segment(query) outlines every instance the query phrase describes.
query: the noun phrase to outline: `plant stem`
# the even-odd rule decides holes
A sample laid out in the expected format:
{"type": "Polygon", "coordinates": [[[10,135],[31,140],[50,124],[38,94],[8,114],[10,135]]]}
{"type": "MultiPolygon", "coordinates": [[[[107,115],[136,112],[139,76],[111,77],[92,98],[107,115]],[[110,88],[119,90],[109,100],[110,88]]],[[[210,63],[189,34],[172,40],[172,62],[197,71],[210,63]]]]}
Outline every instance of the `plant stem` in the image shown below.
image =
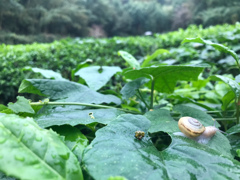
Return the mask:
{"type": "Polygon", "coordinates": [[[152,78],[151,92],[151,98],[150,109],[153,109],[153,105],[154,95],[154,90],[155,80],[156,79],[152,78]]]}
{"type": "Polygon", "coordinates": [[[114,109],[117,109],[121,111],[128,112],[126,113],[141,114],[138,112],[129,110],[120,108],[118,108],[110,106],[101,105],[93,104],[84,103],[72,102],[31,102],[30,105],[33,106],[37,106],[52,105],[69,105],[84,106],[96,108],[114,109]]]}
{"type": "Polygon", "coordinates": [[[139,97],[148,109],[150,109],[150,107],[146,102],[143,97],[141,92],[138,88],[137,91],[139,95],[138,97],[139,97]]]}

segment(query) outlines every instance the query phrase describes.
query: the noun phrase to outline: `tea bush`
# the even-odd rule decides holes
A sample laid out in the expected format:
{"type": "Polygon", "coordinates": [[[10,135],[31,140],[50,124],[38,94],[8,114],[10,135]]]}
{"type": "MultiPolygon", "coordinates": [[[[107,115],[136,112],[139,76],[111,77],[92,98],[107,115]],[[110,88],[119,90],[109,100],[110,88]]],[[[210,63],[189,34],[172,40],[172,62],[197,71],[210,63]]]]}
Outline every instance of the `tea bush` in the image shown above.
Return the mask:
{"type": "Polygon", "coordinates": [[[5,103],[14,99],[15,99],[17,89],[22,79],[29,77],[37,77],[29,72],[23,70],[24,66],[39,67],[37,68],[50,69],[59,72],[67,79],[71,79],[71,70],[77,67],[79,64],[87,59],[92,59],[94,64],[99,65],[116,65],[122,67],[126,67],[126,65],[117,54],[120,49],[128,52],[135,56],[140,61],[147,55],[151,54],[156,50],[160,48],[165,48],[170,50],[170,54],[159,57],[161,59],[176,59],[178,63],[188,62],[193,59],[205,59],[212,55],[211,60],[215,59],[216,60],[223,56],[219,53],[210,49],[205,49],[205,57],[201,56],[200,50],[189,46],[190,45],[180,45],[183,38],[200,36],[214,41],[228,45],[233,46],[238,50],[239,36],[239,24],[233,25],[226,25],[210,27],[206,29],[201,28],[201,26],[191,26],[185,30],[180,29],[176,31],[164,34],[155,34],[154,36],[136,37],[117,37],[106,39],[91,39],[93,38],[82,39],[78,38],[74,39],[66,39],[47,44],[36,43],[27,45],[6,45],[2,44],[0,47],[0,76],[1,78],[0,83],[1,87],[0,92],[0,100],[5,103]]]}

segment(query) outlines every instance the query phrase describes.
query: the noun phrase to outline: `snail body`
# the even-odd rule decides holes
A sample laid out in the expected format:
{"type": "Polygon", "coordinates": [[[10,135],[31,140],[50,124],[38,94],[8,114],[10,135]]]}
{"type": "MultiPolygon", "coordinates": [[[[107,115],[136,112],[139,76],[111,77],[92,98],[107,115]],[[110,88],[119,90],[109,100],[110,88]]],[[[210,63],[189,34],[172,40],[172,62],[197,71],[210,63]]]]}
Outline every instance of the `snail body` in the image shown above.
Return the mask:
{"type": "Polygon", "coordinates": [[[215,135],[218,130],[215,126],[210,126],[204,127],[197,119],[190,117],[183,117],[179,119],[178,123],[179,129],[182,131],[173,134],[187,137],[194,140],[199,143],[203,144],[207,144],[211,138],[215,135]]]}

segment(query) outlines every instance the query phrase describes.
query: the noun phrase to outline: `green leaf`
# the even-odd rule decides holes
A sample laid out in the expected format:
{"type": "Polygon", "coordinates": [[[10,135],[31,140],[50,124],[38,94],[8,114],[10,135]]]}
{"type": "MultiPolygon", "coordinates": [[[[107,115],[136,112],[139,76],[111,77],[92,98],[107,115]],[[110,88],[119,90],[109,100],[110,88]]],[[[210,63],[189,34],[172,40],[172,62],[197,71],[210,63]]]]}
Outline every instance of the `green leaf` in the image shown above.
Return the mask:
{"type": "Polygon", "coordinates": [[[188,42],[193,42],[200,43],[208,45],[210,45],[216,49],[222,52],[230,54],[236,61],[238,65],[239,63],[239,58],[237,54],[232,50],[231,50],[227,47],[221,44],[214,43],[208,40],[205,40],[199,37],[195,38],[187,38],[182,41],[182,44],[188,42]]]}
{"type": "Polygon", "coordinates": [[[234,155],[236,156],[237,155],[236,153],[238,152],[236,152],[239,148],[240,150],[240,136],[239,138],[240,130],[240,124],[238,124],[225,131],[229,134],[227,136],[230,142],[232,148],[233,154],[234,155]]]}
{"type": "Polygon", "coordinates": [[[165,49],[157,49],[153,54],[144,59],[143,63],[142,63],[141,67],[147,67],[149,62],[156,58],[158,55],[166,53],[169,53],[169,51],[165,49]]]}
{"type": "Polygon", "coordinates": [[[21,118],[15,115],[4,115],[0,117],[0,170],[7,175],[13,176],[22,179],[34,179],[38,180],[47,179],[63,179],[61,180],[70,179],[83,179],[81,170],[78,162],[75,156],[67,147],[63,142],[60,136],[55,133],[55,132],[39,128],[37,124],[30,118],[21,118]]]}
{"type": "Polygon", "coordinates": [[[118,98],[112,95],[104,95],[94,91],[83,85],[76,83],[68,81],[55,80],[39,79],[27,79],[29,80],[24,80],[21,84],[19,88],[19,93],[30,93],[47,96],[52,100],[60,100],[66,102],[77,102],[94,104],[111,103],[120,104],[121,102],[122,101],[118,98]]]}
{"type": "MultiPolygon", "coordinates": [[[[205,127],[208,126],[213,126],[215,123],[215,127],[220,127],[219,123],[217,122],[214,123],[214,119],[209,115],[207,113],[195,108],[184,105],[177,105],[175,106],[174,106],[173,110],[179,112],[181,115],[181,117],[188,116],[192,117],[200,121],[205,127]]],[[[207,145],[216,150],[220,152],[226,156],[231,157],[232,157],[231,152],[230,153],[231,148],[230,144],[228,140],[222,133],[218,132],[211,138],[207,145]]],[[[179,131],[180,133],[180,130],[179,131]]]]}
{"type": "Polygon", "coordinates": [[[62,126],[55,126],[50,129],[52,129],[59,134],[65,137],[64,142],[65,140],[65,143],[68,147],[78,158],[79,162],[81,162],[82,158],[82,154],[84,149],[87,147],[88,143],[88,139],[82,134],[80,130],[74,127],[66,125],[62,126]]]}
{"type": "Polygon", "coordinates": [[[240,95],[240,86],[236,81],[224,76],[218,75],[213,75],[215,76],[210,76],[210,79],[216,81],[221,81],[229,85],[232,90],[234,93],[236,98],[238,98],[240,95]]]}
{"type": "Polygon", "coordinates": [[[118,55],[120,55],[130,66],[131,67],[135,69],[139,69],[140,68],[140,64],[132,55],[125,51],[118,51],[118,55]]]}
{"type": "Polygon", "coordinates": [[[121,93],[125,99],[127,99],[135,95],[136,94],[136,90],[140,88],[141,86],[150,81],[148,78],[141,77],[141,78],[136,79],[129,82],[125,84],[123,88],[121,89],[121,93]]]}
{"type": "Polygon", "coordinates": [[[0,105],[0,112],[4,110],[9,109],[7,107],[1,104],[0,105]]]}
{"type": "Polygon", "coordinates": [[[155,89],[160,92],[171,93],[173,92],[175,87],[178,80],[184,80],[186,81],[197,80],[199,75],[203,70],[205,68],[196,66],[195,67],[191,66],[175,66],[171,65],[173,66],[168,66],[150,67],[142,68],[138,70],[129,70],[124,73],[125,77],[131,79],[136,79],[142,77],[144,77],[155,80],[155,89]]]}
{"type": "Polygon", "coordinates": [[[232,134],[240,133],[240,124],[238,124],[232,127],[226,131],[229,135],[232,134]]]}
{"type": "Polygon", "coordinates": [[[226,111],[228,106],[235,98],[235,93],[232,91],[230,91],[224,95],[222,99],[222,104],[221,109],[224,111],[226,111]]]}
{"type": "Polygon", "coordinates": [[[239,149],[235,152],[237,152],[238,157],[240,157],[240,149],[239,149]]]}
{"type": "Polygon", "coordinates": [[[106,179],[111,176],[122,176],[128,179],[134,180],[135,179],[167,179],[178,179],[183,176],[185,180],[196,179],[225,179],[226,177],[230,179],[238,179],[240,175],[240,163],[234,159],[224,156],[221,151],[217,151],[208,146],[197,143],[186,138],[176,136],[172,136],[172,143],[168,148],[161,152],[156,149],[147,134],[148,129],[151,125],[149,120],[147,120],[144,116],[127,114],[119,116],[116,120],[112,121],[109,125],[101,129],[96,132],[96,137],[89,146],[85,149],[83,157],[83,166],[92,177],[97,180],[101,180],[106,179]],[[145,132],[145,136],[140,140],[134,137],[135,132],[139,130],[145,132]]]}
{"type": "Polygon", "coordinates": [[[35,112],[32,108],[28,100],[21,96],[18,96],[17,98],[17,102],[15,103],[8,103],[8,108],[12,110],[14,113],[18,113],[22,112],[27,113],[34,114],[35,112]]]}
{"type": "Polygon", "coordinates": [[[74,126],[81,124],[85,125],[90,124],[94,122],[97,122],[103,124],[107,124],[113,120],[118,116],[123,113],[123,112],[116,109],[94,109],[82,110],[75,106],[67,106],[63,107],[59,106],[54,108],[50,108],[46,107],[41,110],[35,118],[36,121],[39,125],[40,126],[44,128],[56,125],[60,126],[65,124],[69,125],[74,126]],[[94,114],[92,116],[94,117],[92,117],[88,114],[90,113],[94,114]]]}
{"type": "Polygon", "coordinates": [[[92,67],[81,68],[77,73],[76,71],[75,75],[78,75],[85,80],[90,89],[97,91],[98,90],[102,87],[110,80],[112,76],[118,72],[121,72],[121,70],[119,67],[115,66],[110,67],[108,66],[90,66],[92,67]]]}
{"type": "Polygon", "coordinates": [[[64,78],[63,78],[60,73],[55,72],[51,70],[49,70],[38,68],[30,67],[26,67],[22,70],[31,70],[36,73],[40,73],[43,77],[50,79],[53,79],[51,78],[58,80],[68,80],[64,78]]]}
{"type": "Polygon", "coordinates": [[[178,125],[176,121],[171,117],[170,112],[170,111],[163,109],[160,109],[156,110],[150,111],[145,114],[145,117],[149,119],[151,122],[151,127],[149,128],[149,132],[152,133],[161,131],[171,133],[179,131],[178,125]]]}

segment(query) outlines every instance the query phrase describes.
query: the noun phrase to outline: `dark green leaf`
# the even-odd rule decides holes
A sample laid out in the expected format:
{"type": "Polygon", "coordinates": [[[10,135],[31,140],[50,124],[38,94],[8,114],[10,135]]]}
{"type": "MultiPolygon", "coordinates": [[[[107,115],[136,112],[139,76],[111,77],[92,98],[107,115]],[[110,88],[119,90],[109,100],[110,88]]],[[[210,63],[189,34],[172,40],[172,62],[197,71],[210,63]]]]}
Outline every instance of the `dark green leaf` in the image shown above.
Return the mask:
{"type": "Polygon", "coordinates": [[[112,76],[118,72],[121,72],[121,70],[119,67],[115,66],[109,67],[111,66],[90,66],[92,67],[81,68],[77,73],[76,71],[75,75],[78,75],[83,78],[89,87],[91,89],[96,91],[100,89],[102,87],[110,80],[112,76]]]}
{"type": "Polygon", "coordinates": [[[128,179],[134,180],[135,179],[150,179],[154,180],[159,179],[167,179],[176,180],[183,176],[185,180],[196,179],[223,179],[227,178],[236,179],[240,178],[240,163],[233,159],[224,156],[221,151],[217,151],[205,145],[200,144],[186,138],[176,136],[172,136],[172,142],[170,146],[162,152],[158,151],[152,143],[147,133],[150,123],[144,116],[136,115],[121,115],[107,126],[101,129],[96,132],[96,137],[89,146],[85,149],[83,157],[83,166],[92,177],[97,180],[104,180],[111,176],[122,176],[128,179]],[[145,132],[145,136],[140,140],[134,137],[135,132],[140,130],[145,132]]]}
{"type": "Polygon", "coordinates": [[[0,170],[7,175],[13,176],[22,179],[34,179],[38,180],[49,179],[70,179],[68,180],[76,179],[83,179],[81,170],[78,162],[75,156],[67,147],[63,142],[60,136],[51,130],[46,130],[42,129],[30,118],[21,118],[15,115],[4,115],[0,117],[0,170]]]}
{"type": "Polygon", "coordinates": [[[32,108],[29,102],[30,101],[21,96],[18,96],[17,98],[17,102],[15,103],[8,103],[8,108],[12,110],[14,113],[18,113],[22,112],[27,113],[34,114],[35,112],[32,108]]]}
{"type": "Polygon", "coordinates": [[[232,127],[226,131],[228,134],[233,134],[240,133],[240,124],[238,124],[232,127]]]}
{"type": "Polygon", "coordinates": [[[135,95],[136,94],[136,90],[140,88],[141,86],[150,81],[150,79],[142,77],[137,79],[136,79],[125,84],[121,91],[121,93],[125,99],[127,99],[135,95]]]}
{"type": "Polygon", "coordinates": [[[51,100],[60,100],[66,102],[77,102],[95,104],[107,103],[111,103],[119,104],[121,103],[120,99],[112,95],[104,95],[94,91],[83,85],[76,83],[68,81],[53,80],[39,79],[27,79],[29,80],[24,80],[21,84],[19,88],[19,93],[31,93],[35,94],[48,96],[51,100]]]}
{"type": "Polygon", "coordinates": [[[139,63],[132,55],[125,51],[118,51],[118,55],[120,55],[130,66],[131,67],[135,69],[139,69],[140,68],[140,64],[139,63]]]}
{"type": "Polygon", "coordinates": [[[235,97],[238,98],[240,95],[240,86],[236,81],[224,76],[218,75],[214,75],[216,76],[211,76],[210,79],[216,81],[221,81],[229,85],[234,93],[235,93],[235,97]]]}
{"type": "Polygon", "coordinates": [[[55,126],[50,129],[52,129],[60,135],[65,137],[65,143],[72,152],[77,156],[79,161],[81,162],[82,158],[82,154],[84,149],[87,147],[88,143],[88,139],[82,134],[80,130],[74,127],[66,125],[62,126],[55,126]]]}
{"type": "Polygon", "coordinates": [[[63,107],[59,106],[52,109],[47,107],[42,109],[35,118],[36,121],[39,125],[40,126],[45,128],[48,127],[56,125],[60,126],[61,125],[67,124],[73,126],[75,126],[81,124],[85,125],[90,124],[94,122],[97,122],[103,124],[107,124],[113,120],[118,116],[123,113],[123,112],[116,109],[94,109],[82,110],[75,106],[67,106],[63,107]],[[89,113],[92,113],[92,116],[89,115],[89,113]]]}
{"type": "Polygon", "coordinates": [[[151,122],[151,127],[149,128],[149,132],[152,133],[162,131],[166,132],[171,133],[179,131],[178,125],[176,121],[172,118],[169,111],[164,109],[160,109],[156,110],[150,111],[145,114],[145,117],[149,119],[151,122]]]}
{"type": "Polygon", "coordinates": [[[151,79],[153,78],[155,81],[155,89],[160,92],[172,93],[173,92],[175,87],[178,80],[184,80],[186,81],[197,80],[199,75],[203,70],[205,68],[194,66],[196,67],[190,66],[175,66],[171,65],[173,66],[168,66],[150,67],[142,68],[138,70],[129,70],[124,73],[125,77],[131,79],[136,79],[141,77],[145,77],[151,79]]]}

